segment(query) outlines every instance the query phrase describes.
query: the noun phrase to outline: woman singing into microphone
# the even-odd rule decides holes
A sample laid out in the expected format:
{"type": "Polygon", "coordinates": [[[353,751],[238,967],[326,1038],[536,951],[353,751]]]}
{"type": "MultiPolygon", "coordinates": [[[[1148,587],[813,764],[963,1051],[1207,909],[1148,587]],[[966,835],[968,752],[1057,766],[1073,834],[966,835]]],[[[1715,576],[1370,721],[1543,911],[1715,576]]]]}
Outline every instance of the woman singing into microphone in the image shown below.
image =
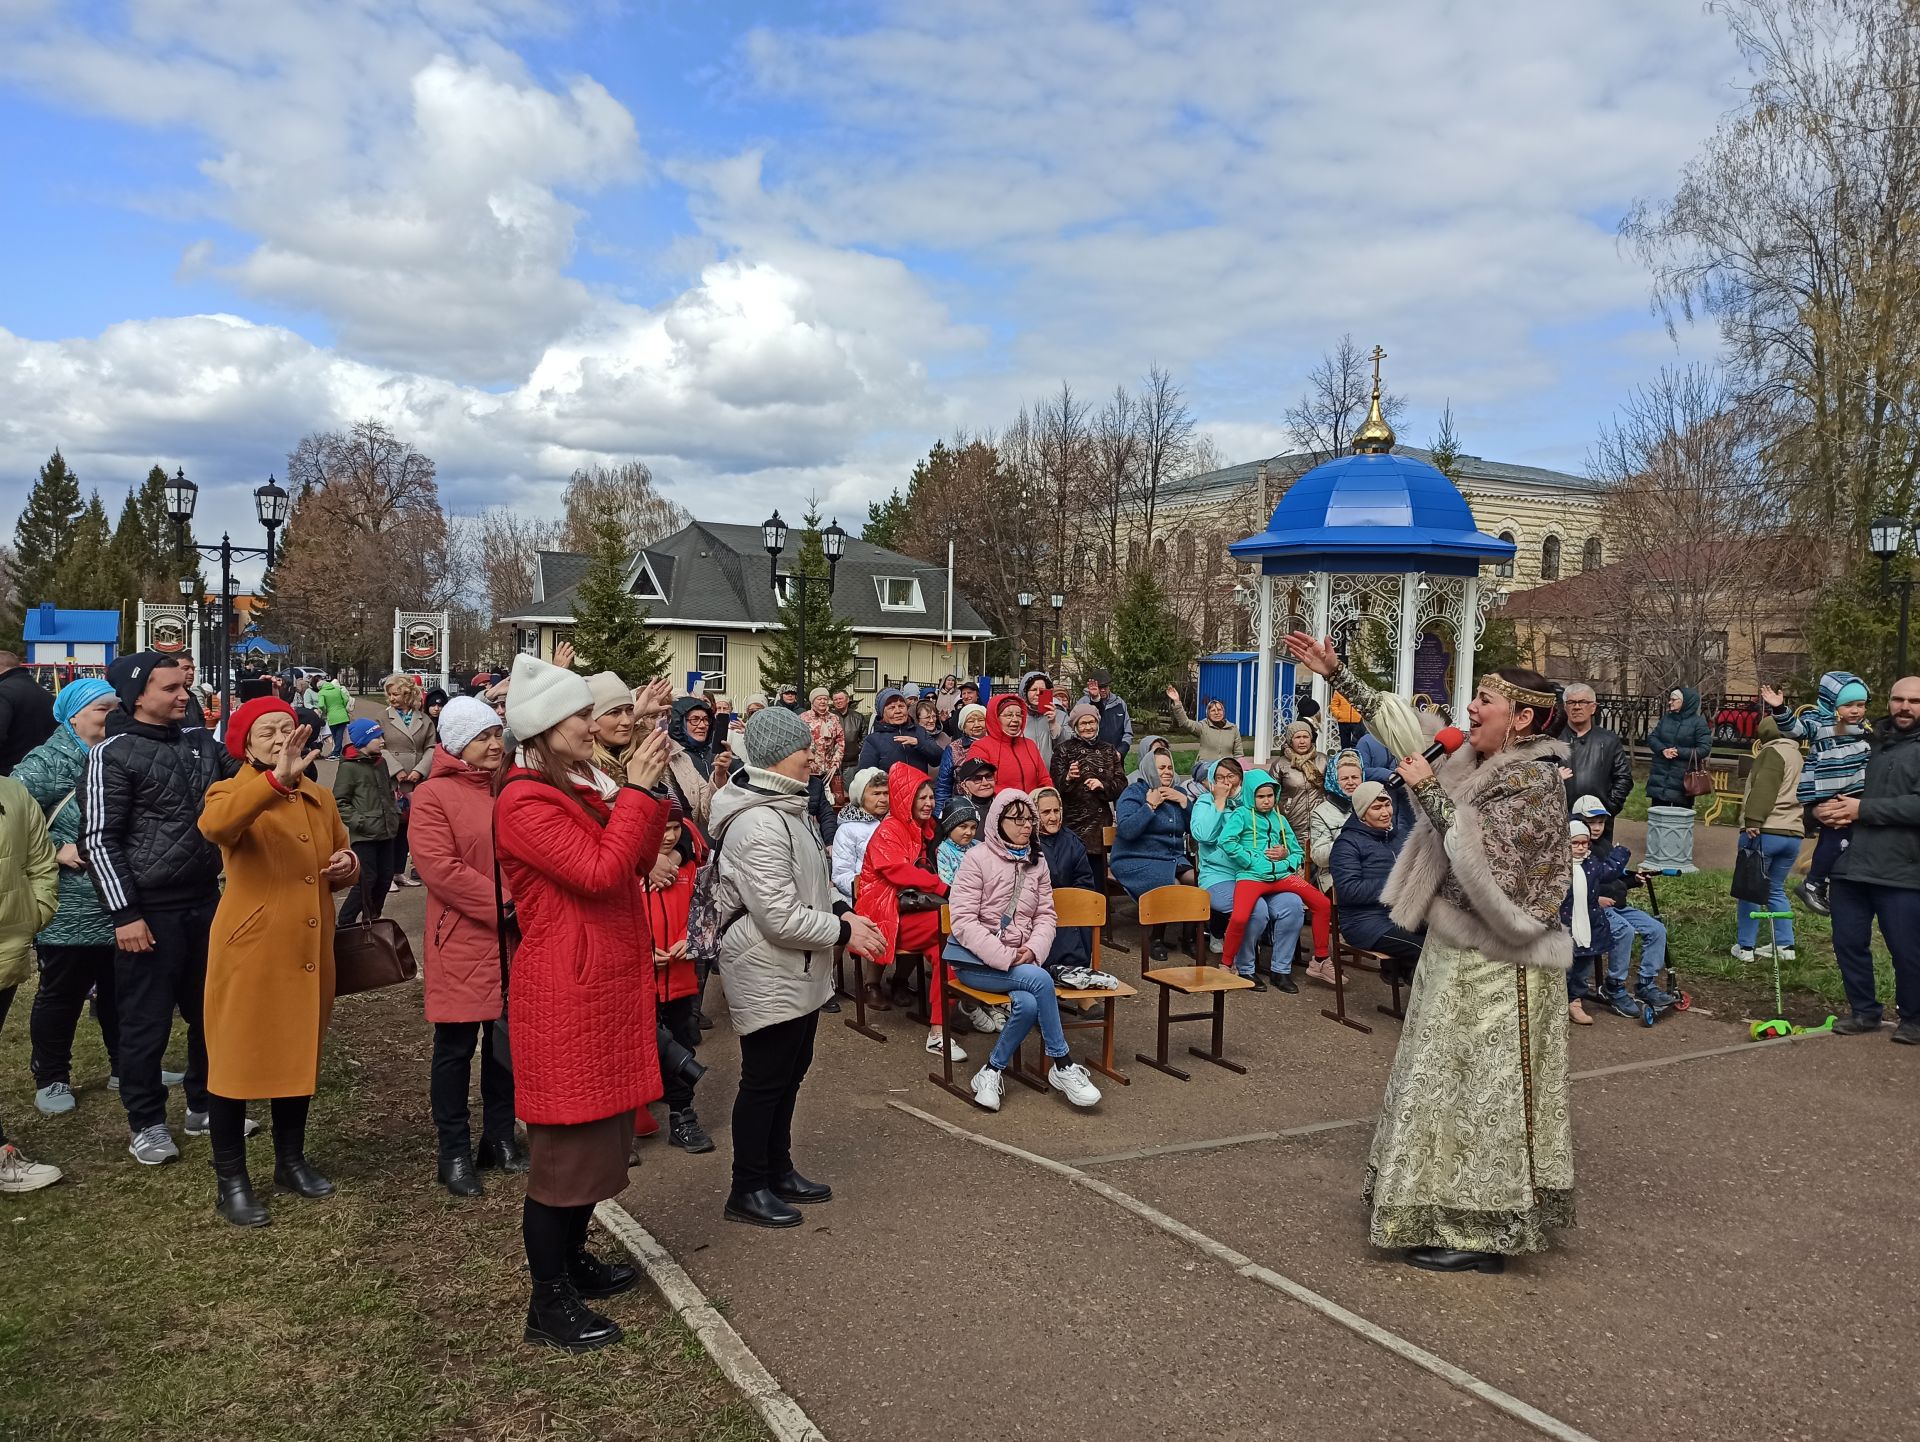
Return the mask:
{"type": "Polygon", "coordinates": [[[1559,771],[1568,749],[1549,736],[1558,702],[1550,683],[1531,670],[1507,667],[1481,678],[1469,710],[1468,745],[1431,767],[1421,754],[1426,741],[1413,708],[1396,696],[1376,692],[1340,662],[1330,643],[1296,632],[1286,640],[1290,653],[1355,703],[1376,736],[1404,759],[1397,769],[1417,801],[1419,820],[1382,894],[1395,926],[1427,933],[1369,1159],[1366,1189],[1373,1245],[1406,1250],[1410,1263],[1430,1270],[1500,1272],[1506,1256],[1545,1250],[1555,1228],[1573,1224],[1565,975],[1572,962],[1570,938],[1558,919],[1569,865],[1566,795],[1559,771]]]}

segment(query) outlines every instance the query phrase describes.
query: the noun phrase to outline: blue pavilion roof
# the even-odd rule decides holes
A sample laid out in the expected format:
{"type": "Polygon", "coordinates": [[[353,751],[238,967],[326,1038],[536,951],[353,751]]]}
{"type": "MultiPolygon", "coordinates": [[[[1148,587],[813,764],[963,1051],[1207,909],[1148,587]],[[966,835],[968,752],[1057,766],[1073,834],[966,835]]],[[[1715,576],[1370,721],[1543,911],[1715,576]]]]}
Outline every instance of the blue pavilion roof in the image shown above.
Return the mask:
{"type": "Polygon", "coordinates": [[[1515,545],[1477,530],[1470,507],[1455,485],[1436,467],[1407,454],[1367,453],[1340,457],[1320,464],[1299,477],[1280,500],[1264,532],[1233,543],[1228,551],[1239,560],[1260,560],[1265,573],[1288,573],[1311,570],[1375,572],[1417,570],[1442,574],[1473,574],[1482,562],[1510,560],[1515,545]]]}

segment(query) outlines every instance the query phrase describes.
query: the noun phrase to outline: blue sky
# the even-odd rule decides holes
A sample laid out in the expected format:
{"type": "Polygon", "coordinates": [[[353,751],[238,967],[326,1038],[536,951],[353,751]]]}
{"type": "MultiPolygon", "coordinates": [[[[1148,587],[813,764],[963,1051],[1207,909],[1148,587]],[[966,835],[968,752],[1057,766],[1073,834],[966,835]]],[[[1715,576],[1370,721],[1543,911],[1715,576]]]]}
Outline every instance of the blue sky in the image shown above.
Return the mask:
{"type": "Polygon", "coordinates": [[[0,201],[11,221],[0,237],[0,513],[57,444],[90,482],[114,491],[157,460],[200,478],[212,517],[242,523],[249,491],[304,432],[375,414],[436,457],[451,505],[549,507],[574,464],[638,456],[698,515],[746,520],[813,490],[851,521],[940,435],[996,427],[1063,378],[1095,397],[1159,362],[1181,379],[1202,425],[1230,461],[1286,448],[1282,415],[1316,355],[1346,332],[1389,350],[1389,382],[1411,402],[1403,434],[1423,442],[1449,399],[1470,452],[1575,470],[1623,392],[1670,362],[1712,354],[1710,334],[1670,340],[1646,309],[1646,279],[1612,234],[1635,197],[1662,195],[1734,98],[1740,60],[1714,18],[1670,0],[1524,8],[1487,0],[1272,5],[1269,0],[938,0],[733,4],[710,0],[159,0],[88,4],[0,0],[0,201]]]}

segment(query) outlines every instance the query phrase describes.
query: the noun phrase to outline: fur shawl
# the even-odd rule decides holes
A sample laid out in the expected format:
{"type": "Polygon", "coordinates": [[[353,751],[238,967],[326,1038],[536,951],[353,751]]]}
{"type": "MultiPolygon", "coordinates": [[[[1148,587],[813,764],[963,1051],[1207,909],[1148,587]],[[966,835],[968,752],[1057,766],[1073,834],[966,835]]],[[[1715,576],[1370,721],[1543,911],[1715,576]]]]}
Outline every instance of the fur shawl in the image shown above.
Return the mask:
{"type": "Polygon", "coordinates": [[[1483,761],[1465,746],[1437,766],[1436,775],[1452,804],[1455,819],[1444,836],[1423,810],[1382,894],[1395,924],[1411,932],[1423,927],[1444,943],[1478,949],[1495,961],[1567,971],[1572,963],[1571,937],[1558,918],[1569,884],[1568,804],[1559,768],[1569,753],[1563,742],[1537,737],[1483,761]]]}

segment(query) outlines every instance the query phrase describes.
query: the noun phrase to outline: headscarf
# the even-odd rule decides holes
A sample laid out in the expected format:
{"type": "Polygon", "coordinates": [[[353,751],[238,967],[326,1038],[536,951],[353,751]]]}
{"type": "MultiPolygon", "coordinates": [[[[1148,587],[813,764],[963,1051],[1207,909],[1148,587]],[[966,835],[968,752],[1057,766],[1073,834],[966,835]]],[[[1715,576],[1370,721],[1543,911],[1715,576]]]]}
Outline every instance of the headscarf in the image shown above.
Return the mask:
{"type": "Polygon", "coordinates": [[[667,727],[668,736],[689,758],[702,779],[710,778],[713,760],[718,748],[716,730],[712,723],[714,713],[712,705],[701,696],[689,696],[676,699],[672,704],[667,727]],[[695,743],[686,732],[686,718],[696,710],[704,711],[710,720],[706,742],[695,743]]]}
{"type": "Polygon", "coordinates": [[[1363,779],[1365,768],[1356,749],[1348,748],[1339,751],[1332,764],[1326,767],[1322,788],[1328,798],[1341,807],[1350,805],[1350,799],[1346,793],[1340,790],[1338,776],[1339,767],[1350,762],[1361,770],[1363,779]]]}
{"type": "Polygon", "coordinates": [[[75,679],[62,688],[54,699],[53,710],[56,721],[67,729],[76,741],[80,739],[71,724],[72,717],[102,698],[112,698],[118,701],[114,688],[102,679],[91,677],[75,679]]]}
{"type": "MultiPolygon", "coordinates": [[[[1591,947],[1593,938],[1588,909],[1588,895],[1586,869],[1581,861],[1573,861],[1571,868],[1571,882],[1573,897],[1571,912],[1571,930],[1576,946],[1583,950],[1591,947]]],[[[1575,819],[1569,821],[1569,837],[1588,840],[1589,832],[1584,822],[1575,819]]]]}
{"type": "Polygon", "coordinates": [[[1158,755],[1153,744],[1163,738],[1155,736],[1147,736],[1141,740],[1139,761],[1131,779],[1142,783],[1149,791],[1160,784],[1157,766],[1158,755]]]}

